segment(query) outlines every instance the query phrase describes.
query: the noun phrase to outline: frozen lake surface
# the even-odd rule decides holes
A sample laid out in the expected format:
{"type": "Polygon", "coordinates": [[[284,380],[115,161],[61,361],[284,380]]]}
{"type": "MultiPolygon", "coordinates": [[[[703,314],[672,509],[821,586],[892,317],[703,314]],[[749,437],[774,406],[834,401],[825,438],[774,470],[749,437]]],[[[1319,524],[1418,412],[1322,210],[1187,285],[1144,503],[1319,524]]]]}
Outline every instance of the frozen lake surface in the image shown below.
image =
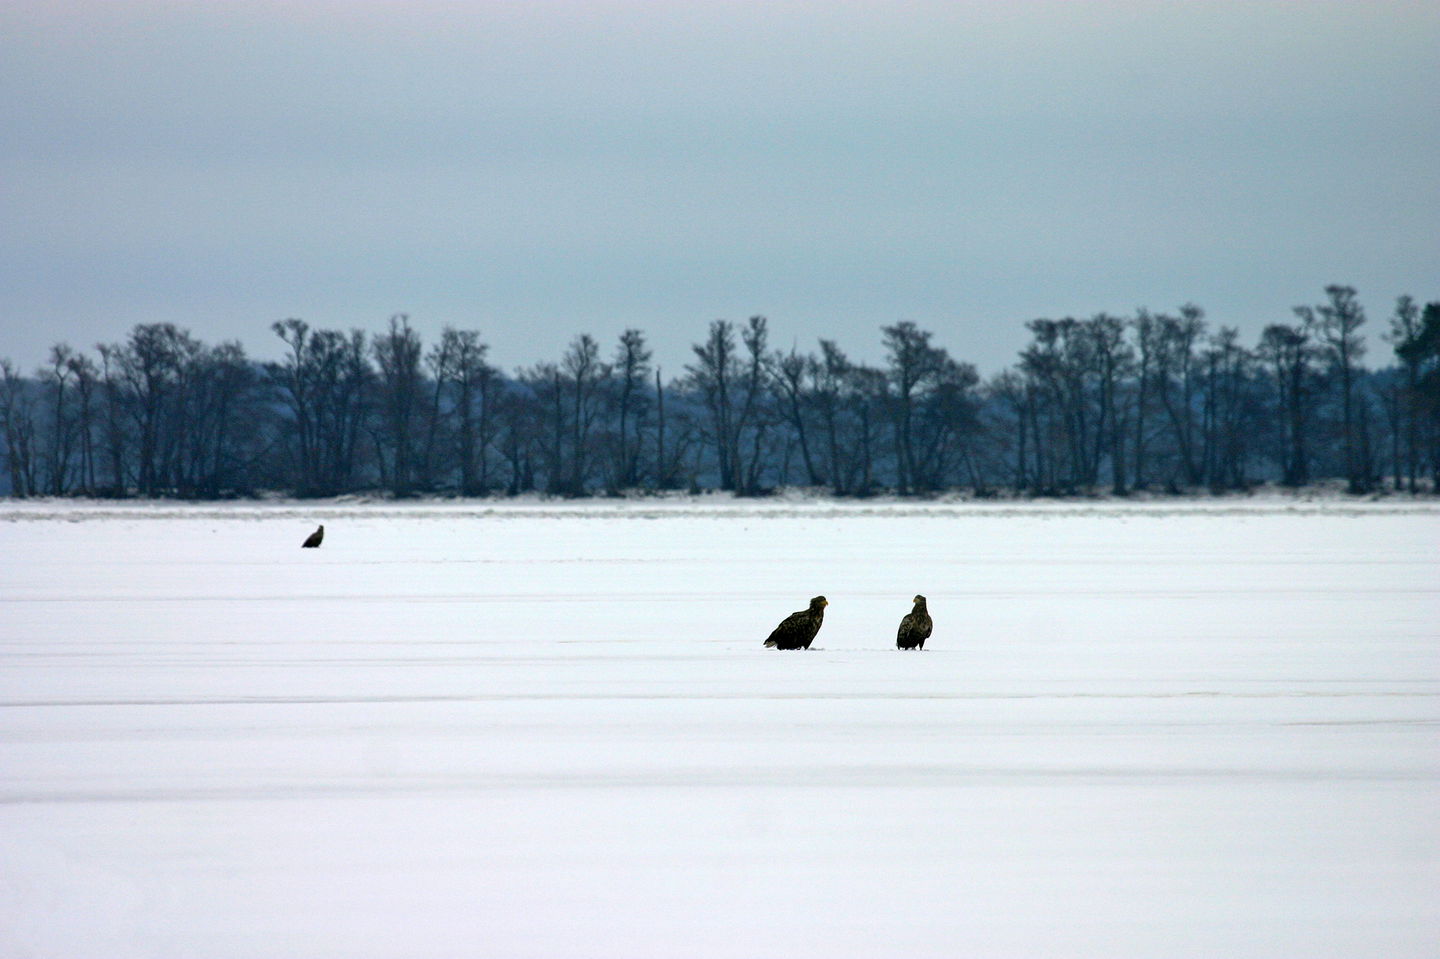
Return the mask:
{"type": "Polygon", "coordinates": [[[986,506],[697,502],[164,506],[0,502],[0,956],[11,957],[1015,957],[1435,957],[1440,939],[1440,511],[1434,505],[1326,502],[986,506]],[[832,603],[812,651],[783,653],[760,647],[773,625],[820,592],[832,603]],[[936,632],[923,653],[896,652],[895,629],[917,591],[928,596],[936,632]],[[297,548],[318,521],[328,530],[320,551],[297,548]]]}

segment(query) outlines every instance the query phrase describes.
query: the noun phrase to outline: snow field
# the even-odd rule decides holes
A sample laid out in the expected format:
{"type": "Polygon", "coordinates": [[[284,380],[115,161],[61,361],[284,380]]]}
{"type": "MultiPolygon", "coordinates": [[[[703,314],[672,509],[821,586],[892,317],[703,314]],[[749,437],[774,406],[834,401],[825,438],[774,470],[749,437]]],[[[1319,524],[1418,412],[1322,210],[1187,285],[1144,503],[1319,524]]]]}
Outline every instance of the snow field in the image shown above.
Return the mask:
{"type": "Polygon", "coordinates": [[[353,505],[132,508],[56,504],[0,508],[0,956],[1430,956],[1440,938],[1440,572],[1440,509],[1183,509],[784,504],[456,508],[353,505]],[[813,650],[780,653],[759,646],[775,623],[819,592],[832,601],[813,650]],[[916,591],[927,595],[937,631],[922,653],[894,651],[895,628],[916,591]],[[321,550],[297,548],[316,521],[328,527],[321,550]]]}

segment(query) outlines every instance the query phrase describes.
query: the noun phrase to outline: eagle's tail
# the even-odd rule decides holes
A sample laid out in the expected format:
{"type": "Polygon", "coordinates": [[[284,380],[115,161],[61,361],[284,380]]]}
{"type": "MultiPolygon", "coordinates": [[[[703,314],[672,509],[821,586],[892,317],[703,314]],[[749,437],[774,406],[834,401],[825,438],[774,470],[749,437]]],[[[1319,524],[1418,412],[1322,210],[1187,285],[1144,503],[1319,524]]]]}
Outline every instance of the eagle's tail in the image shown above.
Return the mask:
{"type": "Polygon", "coordinates": [[[773,637],[768,639],[763,643],[764,647],[773,648],[777,646],[777,640],[773,637]]]}

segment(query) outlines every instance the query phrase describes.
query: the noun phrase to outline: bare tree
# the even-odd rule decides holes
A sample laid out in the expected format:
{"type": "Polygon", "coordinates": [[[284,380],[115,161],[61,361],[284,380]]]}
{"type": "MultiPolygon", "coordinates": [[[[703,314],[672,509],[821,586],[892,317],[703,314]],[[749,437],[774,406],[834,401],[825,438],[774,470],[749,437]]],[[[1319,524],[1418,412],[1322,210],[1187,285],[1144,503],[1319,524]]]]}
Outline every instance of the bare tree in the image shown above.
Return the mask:
{"type": "Polygon", "coordinates": [[[674,383],[665,386],[661,369],[656,367],[654,383],[656,412],[654,475],[654,486],[658,489],[673,489],[685,484],[695,486],[695,470],[687,474],[688,465],[694,461],[696,452],[701,443],[701,431],[695,417],[687,413],[683,406],[678,411],[670,412],[679,389],[674,383]]]}
{"type": "MultiPolygon", "coordinates": [[[[749,427],[750,453],[744,464],[739,489],[747,494],[759,492],[768,458],[769,447],[773,439],[772,431],[778,419],[772,407],[766,403],[768,372],[768,323],[765,316],[751,316],[741,333],[741,340],[745,348],[742,381],[741,427],[749,427]]],[[[738,457],[735,462],[738,469],[742,461],[738,457]]]]}
{"type": "Polygon", "coordinates": [[[79,483],[82,490],[86,495],[94,495],[98,487],[95,451],[95,413],[96,393],[99,380],[99,370],[94,361],[82,353],[74,353],[67,362],[70,370],[74,377],[78,396],[77,425],[80,441],[79,483]]]}
{"type": "MultiPolygon", "coordinates": [[[[1397,300],[1386,338],[1392,345],[1403,371],[1402,386],[1394,401],[1395,428],[1393,432],[1398,447],[1402,436],[1404,449],[1403,470],[1407,489],[1412,493],[1416,492],[1419,467],[1419,404],[1420,356],[1408,346],[1418,341],[1420,330],[1420,308],[1410,295],[1402,295],[1397,300]]],[[[1399,489],[1401,475],[1400,454],[1396,450],[1395,485],[1399,489]]]]}
{"type": "MultiPolygon", "coordinates": [[[[516,394],[507,406],[511,428],[512,450],[518,452],[520,447],[513,445],[514,431],[524,425],[532,431],[525,445],[533,445],[532,465],[538,462],[540,474],[544,477],[543,489],[550,494],[564,494],[569,473],[566,457],[569,435],[566,416],[568,409],[562,375],[558,364],[546,361],[516,373],[518,382],[525,387],[525,391],[516,394]]],[[[531,482],[539,482],[532,473],[531,482]]]]}
{"type": "Polygon", "coordinates": [[[357,479],[359,445],[370,410],[370,392],[375,377],[368,361],[366,335],[361,331],[313,330],[301,320],[292,318],[272,325],[272,329],[289,348],[281,362],[265,364],[267,378],[277,392],[287,414],[284,449],[288,450],[295,470],[295,483],[301,495],[329,495],[351,487],[357,479]]]}
{"type": "Polygon", "coordinates": [[[1126,493],[1125,448],[1126,425],[1122,406],[1118,399],[1121,383],[1133,360],[1133,352],[1124,340],[1125,326],[1124,320],[1102,313],[1094,316],[1085,325],[1095,359],[1098,377],[1100,420],[1097,430],[1096,443],[1106,445],[1111,468],[1112,491],[1118,496],[1126,493]]]}
{"type": "Polygon", "coordinates": [[[698,361],[695,365],[686,367],[690,386],[699,391],[709,414],[711,439],[714,446],[722,489],[733,490],[736,486],[736,471],[734,460],[738,457],[735,422],[736,412],[732,394],[737,373],[736,346],[733,324],[725,319],[711,322],[706,342],[692,347],[698,361]]]}
{"type": "Polygon", "coordinates": [[[938,376],[933,387],[925,393],[919,406],[919,429],[916,436],[920,441],[918,467],[915,479],[920,489],[936,490],[964,481],[977,489],[983,487],[972,448],[972,442],[978,428],[978,401],[974,392],[980,380],[974,365],[953,360],[948,355],[943,358],[938,376]]]}
{"type": "Polygon", "coordinates": [[[582,496],[588,488],[595,443],[594,435],[604,386],[610,375],[610,367],[599,359],[599,345],[590,334],[582,334],[572,341],[563,358],[560,369],[569,398],[570,454],[568,475],[562,481],[563,490],[569,495],[582,496]]]}
{"type": "Polygon", "coordinates": [[[371,348],[379,373],[381,418],[376,447],[381,454],[382,476],[388,472],[389,487],[395,495],[406,495],[413,491],[417,460],[419,456],[417,429],[423,383],[421,372],[422,343],[418,333],[410,327],[408,315],[402,313],[391,316],[387,332],[373,339],[371,348]],[[383,457],[389,451],[388,465],[383,457]]]}
{"type": "Polygon", "coordinates": [[[621,333],[611,368],[614,376],[613,399],[616,432],[611,451],[611,486],[615,489],[636,487],[640,481],[640,464],[643,447],[641,427],[650,403],[645,391],[650,372],[651,351],[646,345],[643,332],[632,328],[621,333]]]}
{"type": "Polygon", "coordinates": [[[125,496],[129,488],[129,477],[126,464],[127,442],[124,413],[125,397],[120,378],[120,346],[102,344],[96,347],[101,359],[101,376],[104,387],[105,411],[104,434],[107,460],[110,473],[109,494],[115,496],[125,496]]]}
{"type": "Polygon", "coordinates": [[[453,395],[451,411],[455,422],[454,436],[455,456],[459,470],[459,488],[463,495],[474,495],[489,488],[488,451],[493,438],[493,398],[496,374],[486,361],[488,348],[476,330],[458,330],[448,326],[443,329],[440,344],[432,355],[431,365],[439,387],[448,386],[453,395]]]}
{"type": "Polygon", "coordinates": [[[203,346],[187,332],[169,323],[136,325],[125,344],[115,352],[120,379],[129,398],[128,410],[138,436],[137,479],[141,495],[152,497],[175,486],[176,452],[185,441],[189,425],[183,417],[181,398],[193,369],[193,364],[203,346]]]}
{"type": "Polygon", "coordinates": [[[288,347],[288,353],[280,363],[267,363],[266,368],[270,380],[282,393],[291,413],[290,425],[296,440],[300,491],[304,493],[319,490],[321,486],[319,404],[317,376],[310,343],[310,327],[298,317],[272,323],[272,329],[288,347]]]}
{"type": "Polygon", "coordinates": [[[670,487],[675,474],[669,469],[666,454],[666,431],[665,390],[662,380],[661,369],[657,366],[655,372],[656,411],[657,419],[656,431],[655,486],[658,490],[670,487]]]}
{"type": "MultiPolygon", "coordinates": [[[[1192,303],[1182,306],[1178,317],[1163,315],[1157,317],[1156,366],[1154,384],[1169,423],[1178,459],[1179,477],[1187,487],[1200,484],[1203,478],[1203,437],[1197,443],[1196,412],[1196,398],[1202,375],[1197,348],[1205,331],[1204,312],[1192,303]]],[[[1177,478],[1172,473],[1171,484],[1175,484],[1177,478]]]]}
{"type": "Polygon", "coordinates": [[[446,407],[448,385],[453,377],[455,340],[444,335],[442,330],[442,336],[424,356],[423,368],[428,374],[428,378],[422,374],[422,391],[425,396],[420,431],[424,438],[419,443],[415,472],[417,489],[433,491],[444,482],[443,478],[453,467],[453,445],[445,434],[450,428],[451,410],[446,407]]]}
{"type": "Polygon", "coordinates": [[[918,428],[920,403],[925,393],[935,388],[952,372],[950,359],[944,350],[931,344],[932,333],[920,330],[913,322],[904,321],[882,329],[882,336],[887,355],[897,470],[897,488],[903,494],[934,486],[937,478],[922,460],[922,456],[935,437],[922,437],[918,428]]]}
{"type": "Polygon", "coordinates": [[[34,495],[39,492],[35,459],[35,400],[27,382],[10,359],[0,359],[0,425],[3,429],[6,457],[11,493],[18,498],[34,495]]]}
{"type": "Polygon", "coordinates": [[[1282,469],[1282,482],[1291,486],[1301,486],[1309,482],[1310,455],[1308,441],[1308,425],[1310,421],[1313,372],[1311,364],[1315,353],[1308,322],[1298,326],[1272,324],[1263,331],[1259,352],[1262,359],[1271,369],[1282,428],[1283,439],[1279,455],[1282,469]]]}
{"type": "Polygon", "coordinates": [[[540,438],[545,431],[545,411],[535,386],[553,382],[553,368],[539,369],[529,375],[521,374],[495,391],[495,417],[497,425],[497,444],[501,457],[509,472],[506,482],[507,493],[511,496],[536,489],[535,460],[544,453],[540,438]]]}
{"type": "Polygon", "coordinates": [[[1028,442],[1031,414],[1032,392],[1028,380],[1016,370],[1006,370],[991,378],[985,392],[1001,403],[996,407],[1001,426],[993,431],[998,438],[997,445],[1008,445],[1014,457],[1009,469],[1009,485],[1016,491],[1026,489],[1030,484],[1028,442]],[[1003,437],[1006,432],[1013,432],[1013,440],[1007,442],[1003,437]],[[1001,410],[1009,413],[1009,419],[1004,419],[1001,410]]]}
{"type": "Polygon", "coordinates": [[[1147,425],[1153,394],[1155,358],[1157,352],[1158,324],[1155,318],[1147,309],[1141,308],[1130,323],[1134,336],[1136,356],[1136,381],[1134,401],[1135,425],[1133,436],[1133,482],[1136,488],[1148,487],[1147,458],[1150,438],[1147,425]]]}
{"type": "Polygon", "coordinates": [[[247,438],[253,432],[256,418],[251,402],[256,381],[254,370],[240,344],[232,341],[201,349],[192,360],[180,399],[182,414],[187,425],[184,441],[176,461],[175,484],[183,495],[216,497],[226,490],[249,484],[240,474],[248,458],[244,452],[247,438]]]}
{"type": "Polygon", "coordinates": [[[1206,470],[1212,489],[1241,489],[1248,485],[1246,473],[1249,445],[1247,421],[1258,415],[1249,386],[1254,379],[1252,354],[1239,345],[1238,330],[1221,326],[1204,355],[1206,372],[1205,403],[1206,470]]]}
{"type": "Polygon", "coordinates": [[[752,450],[762,446],[765,423],[758,422],[759,405],[766,377],[767,320],[762,316],[752,316],[741,334],[746,353],[741,357],[736,343],[734,325],[725,320],[712,321],[706,342],[692,347],[698,362],[686,367],[689,385],[698,391],[708,415],[708,433],[715,452],[721,487],[726,490],[750,491],[757,476],[753,461],[747,469],[746,453],[742,441],[748,434],[752,450]]]}
{"type": "Polygon", "coordinates": [[[1332,284],[1324,289],[1330,301],[1317,307],[1299,306],[1293,310],[1305,326],[1314,329],[1327,348],[1329,361],[1339,375],[1342,412],[1342,440],[1346,475],[1351,493],[1365,492],[1370,485],[1369,477],[1362,468],[1357,448],[1355,382],[1356,363],[1363,356],[1364,346],[1356,331],[1365,321],[1365,314],[1356,297],[1355,288],[1332,284]]]}
{"type": "Polygon", "coordinates": [[[1038,319],[1026,324],[1035,341],[1021,353],[1021,370],[1036,383],[1045,402],[1036,405],[1035,437],[1047,488],[1057,486],[1064,490],[1093,485],[1097,481],[1099,444],[1095,440],[1101,415],[1098,408],[1098,392],[1094,387],[1098,366],[1093,339],[1078,320],[1067,317],[1060,320],[1038,319]],[[1047,450],[1061,444],[1065,447],[1064,472],[1059,469],[1060,456],[1047,450]]]}
{"type": "Polygon", "coordinates": [[[1429,302],[1423,309],[1417,330],[1395,349],[1404,363],[1413,364],[1416,371],[1416,409],[1421,421],[1421,443],[1428,451],[1430,462],[1432,491],[1440,491],[1440,302],[1429,302]]]}
{"type": "Polygon", "coordinates": [[[813,399],[822,426],[826,466],[824,473],[833,493],[845,495],[849,492],[848,471],[841,466],[845,459],[841,452],[842,418],[845,407],[846,379],[852,364],[834,341],[822,339],[820,343],[821,355],[812,373],[814,381],[813,399]]]}
{"type": "Polygon", "coordinates": [[[820,486],[826,481],[818,469],[816,458],[812,456],[809,423],[812,384],[820,378],[820,364],[813,356],[801,354],[793,347],[788,354],[776,352],[769,361],[772,384],[784,418],[794,435],[799,446],[807,485],[820,486]]]}
{"type": "Polygon", "coordinates": [[[49,495],[61,496],[68,491],[69,472],[72,464],[73,446],[76,436],[76,426],[71,414],[68,390],[74,372],[71,362],[75,354],[68,344],[60,343],[52,346],[47,367],[41,370],[40,379],[42,386],[50,396],[50,428],[45,459],[49,495]]]}

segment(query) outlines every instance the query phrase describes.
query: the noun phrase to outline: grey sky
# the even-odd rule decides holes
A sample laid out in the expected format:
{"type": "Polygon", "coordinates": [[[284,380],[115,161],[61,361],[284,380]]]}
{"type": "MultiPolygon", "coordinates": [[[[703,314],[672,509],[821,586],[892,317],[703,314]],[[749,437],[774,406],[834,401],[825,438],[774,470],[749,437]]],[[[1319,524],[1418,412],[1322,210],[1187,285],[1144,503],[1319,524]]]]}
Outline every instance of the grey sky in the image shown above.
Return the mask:
{"type": "Polygon", "coordinates": [[[769,315],[776,347],[834,337],[854,357],[879,360],[879,326],[910,318],[988,374],[1013,362],[1028,318],[1201,304],[1212,323],[1239,326],[1246,342],[1336,281],[1356,285],[1372,318],[1372,344],[1399,293],[1440,299],[1440,3],[1427,2],[725,2],[95,2],[7,0],[0,14],[0,352],[31,368],[57,339],[82,347],[122,338],[134,322],[175,321],[209,342],[239,338],[254,356],[275,355],[269,323],[285,317],[376,331],[402,310],[431,340],[445,324],[480,329],[503,369],[556,358],[580,331],[610,344],[626,325],[645,329],[667,371],[677,372],[710,319],[769,315]]]}

